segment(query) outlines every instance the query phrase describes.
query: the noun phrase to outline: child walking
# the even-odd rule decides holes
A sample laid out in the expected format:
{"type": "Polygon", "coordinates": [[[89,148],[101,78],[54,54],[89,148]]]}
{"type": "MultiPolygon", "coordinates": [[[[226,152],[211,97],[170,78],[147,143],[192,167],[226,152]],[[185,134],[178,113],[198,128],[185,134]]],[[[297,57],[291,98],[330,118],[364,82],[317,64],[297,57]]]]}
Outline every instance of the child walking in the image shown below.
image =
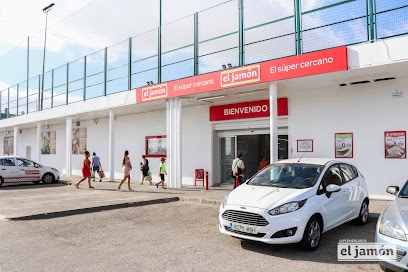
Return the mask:
{"type": "Polygon", "coordinates": [[[161,158],[161,162],[159,166],[159,175],[161,179],[157,184],[156,182],[156,186],[158,189],[159,184],[161,184],[163,189],[167,189],[166,188],[164,185],[165,179],[165,175],[167,175],[165,163],[165,158],[161,158]]]}

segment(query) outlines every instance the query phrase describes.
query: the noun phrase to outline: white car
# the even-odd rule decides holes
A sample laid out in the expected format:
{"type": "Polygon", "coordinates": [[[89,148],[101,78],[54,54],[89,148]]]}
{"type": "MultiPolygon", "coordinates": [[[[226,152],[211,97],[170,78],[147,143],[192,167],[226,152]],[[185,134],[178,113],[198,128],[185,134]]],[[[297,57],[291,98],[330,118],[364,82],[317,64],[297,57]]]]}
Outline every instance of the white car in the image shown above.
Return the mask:
{"type": "Polygon", "coordinates": [[[316,250],[320,242],[321,234],[346,222],[353,220],[362,225],[368,221],[369,213],[369,199],[365,180],[357,168],[349,163],[337,160],[317,158],[303,158],[297,159],[282,160],[263,169],[226,196],[219,209],[219,228],[220,232],[236,238],[257,241],[272,244],[287,244],[300,242],[303,247],[308,250],[316,250]]]}
{"type": "Polygon", "coordinates": [[[0,187],[3,183],[20,182],[32,182],[36,184],[41,182],[48,184],[54,183],[59,180],[60,174],[58,170],[54,168],[43,165],[31,160],[19,157],[4,156],[6,157],[0,157],[0,187]]]}
{"type": "Polygon", "coordinates": [[[408,271],[408,194],[408,180],[400,191],[399,186],[388,186],[386,190],[387,192],[396,196],[396,197],[384,211],[380,215],[377,222],[375,239],[377,243],[395,245],[397,249],[396,260],[381,260],[380,263],[381,268],[385,271],[408,271]]]}

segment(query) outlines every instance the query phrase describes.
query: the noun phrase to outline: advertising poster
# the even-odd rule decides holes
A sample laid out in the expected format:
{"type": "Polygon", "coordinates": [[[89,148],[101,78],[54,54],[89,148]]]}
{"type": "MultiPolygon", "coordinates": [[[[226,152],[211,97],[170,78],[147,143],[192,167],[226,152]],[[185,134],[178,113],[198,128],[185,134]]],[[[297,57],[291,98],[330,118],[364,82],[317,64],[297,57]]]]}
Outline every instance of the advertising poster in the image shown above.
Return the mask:
{"type": "Polygon", "coordinates": [[[385,158],[390,158],[405,159],[406,157],[406,131],[389,131],[384,133],[385,143],[385,158]]]}
{"type": "Polygon", "coordinates": [[[6,155],[13,155],[14,153],[13,147],[14,145],[14,136],[5,136],[3,142],[3,154],[6,155]]]}
{"type": "Polygon", "coordinates": [[[335,133],[335,158],[353,158],[353,133],[335,133]]]}
{"type": "Polygon", "coordinates": [[[167,148],[166,147],[166,136],[146,136],[146,156],[149,157],[166,157],[167,148]]]}
{"type": "Polygon", "coordinates": [[[46,132],[41,132],[41,154],[56,154],[56,131],[48,131],[46,132]]]}
{"type": "Polygon", "coordinates": [[[72,138],[72,154],[84,154],[84,153],[87,149],[86,150],[87,134],[87,130],[84,126],[83,128],[75,128],[73,129],[72,138]]]}
{"type": "Polygon", "coordinates": [[[302,140],[297,140],[297,152],[313,152],[313,140],[311,139],[300,139],[302,140]]]}

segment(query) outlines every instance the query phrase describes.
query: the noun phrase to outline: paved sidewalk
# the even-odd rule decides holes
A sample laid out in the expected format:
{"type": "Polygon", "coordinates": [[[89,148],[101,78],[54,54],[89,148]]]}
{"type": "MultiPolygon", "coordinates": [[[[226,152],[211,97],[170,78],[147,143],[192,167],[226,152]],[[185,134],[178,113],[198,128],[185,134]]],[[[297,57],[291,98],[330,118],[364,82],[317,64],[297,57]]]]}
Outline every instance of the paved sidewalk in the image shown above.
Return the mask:
{"type": "MultiPolygon", "coordinates": [[[[117,188],[119,181],[110,182],[106,181],[100,182],[93,182],[94,189],[89,189],[86,181],[80,184],[80,189],[77,189],[74,185],[81,177],[62,177],[61,181],[57,184],[49,185],[22,185],[13,186],[7,185],[0,188],[0,219],[20,220],[41,219],[77,214],[137,206],[148,205],[178,201],[191,201],[204,204],[220,205],[225,196],[232,190],[232,186],[209,187],[209,191],[201,186],[184,186],[180,189],[163,189],[147,183],[140,185],[138,181],[132,181],[131,186],[134,191],[130,193],[127,189],[127,182],[122,187],[123,191],[119,192],[117,188]]],[[[370,200],[370,212],[372,217],[377,217],[382,210],[387,206],[390,201],[378,200],[370,200]]]]}
{"type": "Polygon", "coordinates": [[[207,190],[201,186],[183,186],[182,189],[163,189],[147,183],[140,185],[138,181],[131,181],[133,192],[127,191],[127,183],[123,184],[121,192],[117,191],[119,181],[109,182],[110,181],[97,182],[93,182],[94,189],[89,189],[86,181],[82,182],[78,190],[74,185],[81,177],[63,177],[58,184],[46,185],[41,184],[37,185],[5,185],[0,188],[0,219],[24,220],[50,218],[82,213],[93,212],[136,206],[148,205],[176,201],[193,201],[206,204],[220,205],[224,197],[232,190],[232,186],[212,187],[207,190]]]}

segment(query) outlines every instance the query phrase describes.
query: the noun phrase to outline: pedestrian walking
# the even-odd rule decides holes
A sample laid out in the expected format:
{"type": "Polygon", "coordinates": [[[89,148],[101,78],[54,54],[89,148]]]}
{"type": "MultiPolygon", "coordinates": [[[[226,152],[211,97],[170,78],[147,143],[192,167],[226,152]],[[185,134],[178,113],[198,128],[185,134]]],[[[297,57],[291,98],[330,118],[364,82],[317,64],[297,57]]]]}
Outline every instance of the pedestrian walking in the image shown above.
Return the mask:
{"type": "Polygon", "coordinates": [[[145,179],[148,180],[150,185],[152,185],[152,182],[150,178],[149,177],[149,162],[145,155],[142,155],[141,161],[140,163],[141,167],[140,169],[142,173],[142,179],[140,183],[142,186],[145,179]]]}
{"type": "Polygon", "coordinates": [[[164,187],[165,179],[165,175],[167,175],[165,162],[165,158],[161,158],[161,162],[159,166],[159,175],[161,180],[157,183],[155,184],[157,188],[161,184],[163,189],[166,189],[165,185],[164,187]]]}
{"type": "Polygon", "coordinates": [[[130,159],[128,155],[129,155],[129,152],[126,150],[124,153],[124,155],[122,163],[122,168],[124,176],[119,185],[117,189],[119,190],[117,191],[121,191],[121,187],[123,183],[127,180],[128,182],[128,187],[129,191],[133,191],[130,185],[130,172],[132,169],[132,167],[130,159]]]}
{"type": "Polygon", "coordinates": [[[99,181],[100,182],[102,182],[102,178],[100,174],[100,172],[102,169],[100,158],[99,155],[98,157],[94,151],[93,154],[91,161],[93,161],[92,162],[93,181],[95,181],[95,175],[98,174],[100,178],[99,181]]]}
{"type": "Polygon", "coordinates": [[[243,155],[241,153],[239,154],[238,154],[237,158],[234,159],[232,165],[232,177],[234,180],[233,185],[234,183],[234,190],[237,186],[236,181],[237,176],[238,178],[238,186],[242,184],[243,180],[243,172],[245,171],[245,167],[244,163],[242,159],[243,155]]]}
{"type": "Polygon", "coordinates": [[[91,184],[91,162],[89,159],[90,155],[89,151],[85,151],[84,154],[84,158],[82,166],[82,172],[83,178],[76,183],[75,185],[79,190],[79,184],[85,180],[88,179],[88,187],[90,188],[94,188],[91,184]]]}

